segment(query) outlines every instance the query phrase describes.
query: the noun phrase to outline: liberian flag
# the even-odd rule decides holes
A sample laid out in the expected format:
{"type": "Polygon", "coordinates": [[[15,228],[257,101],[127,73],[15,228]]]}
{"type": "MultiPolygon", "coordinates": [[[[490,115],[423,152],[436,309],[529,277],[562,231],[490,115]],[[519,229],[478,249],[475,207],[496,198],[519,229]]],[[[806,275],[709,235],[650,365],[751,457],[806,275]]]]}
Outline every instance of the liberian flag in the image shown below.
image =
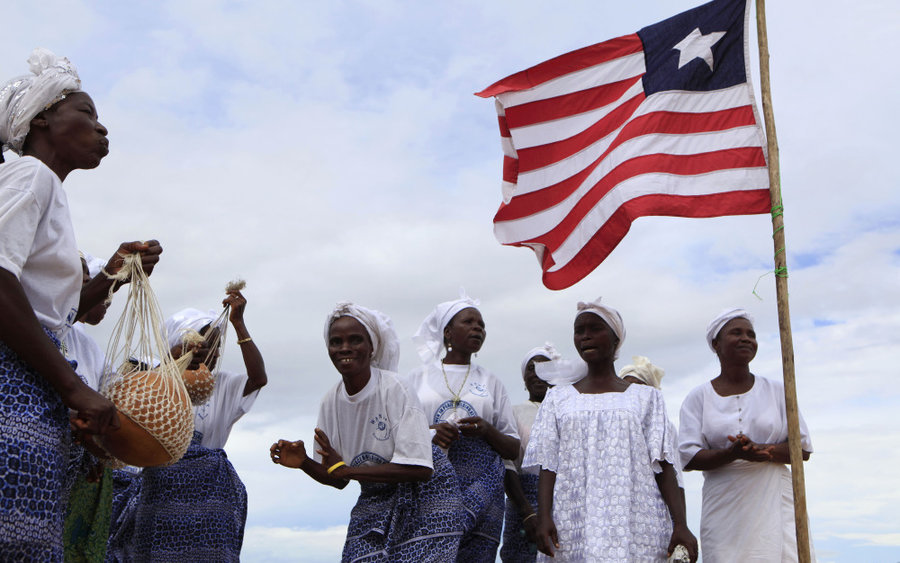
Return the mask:
{"type": "Polygon", "coordinates": [[[550,289],[565,289],[585,277],[613,251],[638,216],[651,215],[698,217],[767,213],[770,209],[764,134],[759,126],[748,76],[746,44],[748,9],[745,0],[716,0],[628,35],[567,53],[501,80],[476,95],[495,98],[504,152],[502,203],[494,219],[495,236],[504,245],[532,247],[543,269],[543,283],[550,289]]]}

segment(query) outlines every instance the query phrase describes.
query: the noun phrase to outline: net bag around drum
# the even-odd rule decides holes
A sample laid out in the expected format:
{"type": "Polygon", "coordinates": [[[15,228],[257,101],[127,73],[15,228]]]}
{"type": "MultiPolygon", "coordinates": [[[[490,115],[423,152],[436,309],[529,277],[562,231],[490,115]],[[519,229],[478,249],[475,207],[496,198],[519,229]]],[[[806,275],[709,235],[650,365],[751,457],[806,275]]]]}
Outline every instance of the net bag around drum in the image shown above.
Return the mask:
{"type": "Polygon", "coordinates": [[[190,444],[194,428],[191,401],[181,377],[185,364],[173,360],[165,336],[159,307],[146,275],[142,270],[140,254],[125,256],[125,264],[113,278],[121,281],[130,280],[128,296],[124,310],[114,330],[107,352],[107,368],[101,393],[112,401],[118,409],[120,428],[106,434],[93,436],[95,443],[107,453],[124,464],[142,467],[169,465],[179,460],[184,454],[190,444]]]}
{"type": "MultiPolygon", "coordinates": [[[[200,406],[207,402],[214,390],[222,360],[231,310],[231,306],[227,303],[219,315],[206,326],[206,332],[202,334],[192,328],[178,329],[174,330],[175,334],[169,334],[169,344],[182,351],[177,361],[189,367],[196,353],[197,345],[205,341],[207,345],[207,353],[200,361],[196,369],[185,369],[182,374],[182,378],[194,406],[200,406]],[[184,357],[190,355],[189,359],[184,357]]],[[[235,280],[228,283],[224,289],[227,294],[243,290],[247,283],[243,280],[235,280]]],[[[200,331],[204,327],[197,327],[200,331]]]]}

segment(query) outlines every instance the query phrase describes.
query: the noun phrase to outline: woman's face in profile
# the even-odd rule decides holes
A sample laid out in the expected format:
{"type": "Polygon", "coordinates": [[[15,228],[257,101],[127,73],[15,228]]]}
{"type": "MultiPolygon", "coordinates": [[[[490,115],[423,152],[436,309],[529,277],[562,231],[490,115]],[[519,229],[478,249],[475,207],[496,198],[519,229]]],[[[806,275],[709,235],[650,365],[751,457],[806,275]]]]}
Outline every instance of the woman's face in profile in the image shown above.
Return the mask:
{"type": "Polygon", "coordinates": [[[101,160],[109,153],[107,136],[108,131],[98,120],[97,111],[91,98],[86,92],[73,92],[49,109],[38,114],[32,127],[44,127],[53,146],[55,158],[72,169],[91,169],[97,167],[101,160]]]}

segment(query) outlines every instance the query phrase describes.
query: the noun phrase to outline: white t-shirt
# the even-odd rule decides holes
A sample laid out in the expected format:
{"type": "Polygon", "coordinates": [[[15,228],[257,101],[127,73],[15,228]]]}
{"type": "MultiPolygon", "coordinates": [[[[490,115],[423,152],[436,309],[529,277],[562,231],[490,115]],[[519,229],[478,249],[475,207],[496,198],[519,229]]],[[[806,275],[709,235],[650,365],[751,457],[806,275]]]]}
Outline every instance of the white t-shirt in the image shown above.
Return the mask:
{"type": "Polygon", "coordinates": [[[200,444],[206,448],[215,449],[224,448],[233,425],[252,407],[259,393],[258,389],[246,396],[242,395],[249,376],[223,370],[219,370],[213,392],[205,404],[194,407],[195,418],[194,423],[195,430],[204,434],[200,444]]]}
{"type": "Polygon", "coordinates": [[[79,303],[82,280],[82,270],[66,196],[61,182],[54,172],[41,161],[33,157],[27,156],[0,165],[0,266],[17,277],[40,324],[62,336],[74,322],[79,303]]]}
{"type": "Polygon", "coordinates": [[[510,460],[504,460],[504,465],[506,469],[518,471],[519,474],[529,474],[538,475],[540,471],[537,466],[522,468],[522,463],[530,437],[532,428],[541,403],[528,400],[527,402],[513,406],[513,412],[520,440],[520,449],[518,458],[514,461],[510,460]]]}
{"type": "Polygon", "coordinates": [[[519,439],[510,402],[505,388],[498,378],[481,366],[471,364],[471,369],[466,365],[443,364],[433,362],[428,365],[419,367],[411,372],[408,377],[411,389],[415,392],[428,420],[428,426],[442,422],[450,422],[472,416],[478,416],[489,422],[503,434],[519,439]],[[461,402],[454,408],[452,400],[454,392],[459,392],[461,402]]]}
{"type": "Polygon", "coordinates": [[[62,337],[62,342],[65,347],[67,358],[77,361],[76,373],[81,377],[90,388],[99,391],[105,363],[105,353],[96,342],[85,330],[83,323],[77,323],[62,337]]]}
{"type": "MultiPolygon", "coordinates": [[[[343,381],[339,381],[321,400],[317,426],[325,432],[332,446],[348,465],[355,466],[389,463],[423,466],[433,469],[431,439],[424,413],[416,400],[399,381],[396,374],[372,367],[370,379],[364,388],[354,395],[348,395],[343,381]]],[[[315,460],[321,463],[322,457],[316,452],[315,460]]]]}

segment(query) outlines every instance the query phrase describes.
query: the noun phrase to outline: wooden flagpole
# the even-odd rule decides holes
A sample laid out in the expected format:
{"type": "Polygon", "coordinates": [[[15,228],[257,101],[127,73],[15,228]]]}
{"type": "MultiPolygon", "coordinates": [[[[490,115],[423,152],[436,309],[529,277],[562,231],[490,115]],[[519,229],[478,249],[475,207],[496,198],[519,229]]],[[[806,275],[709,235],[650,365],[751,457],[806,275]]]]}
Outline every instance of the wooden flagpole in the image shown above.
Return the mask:
{"type": "Polygon", "coordinates": [[[788,299],[787,275],[783,213],[780,180],[780,165],[770,87],[769,58],[765,12],[765,0],[756,0],[757,25],[762,102],[768,148],[768,169],[770,185],[774,247],[776,293],[781,345],[783,373],[792,475],[796,537],[799,563],[811,562],[805,487],[798,405],[795,381],[794,358],[788,299]]]}

